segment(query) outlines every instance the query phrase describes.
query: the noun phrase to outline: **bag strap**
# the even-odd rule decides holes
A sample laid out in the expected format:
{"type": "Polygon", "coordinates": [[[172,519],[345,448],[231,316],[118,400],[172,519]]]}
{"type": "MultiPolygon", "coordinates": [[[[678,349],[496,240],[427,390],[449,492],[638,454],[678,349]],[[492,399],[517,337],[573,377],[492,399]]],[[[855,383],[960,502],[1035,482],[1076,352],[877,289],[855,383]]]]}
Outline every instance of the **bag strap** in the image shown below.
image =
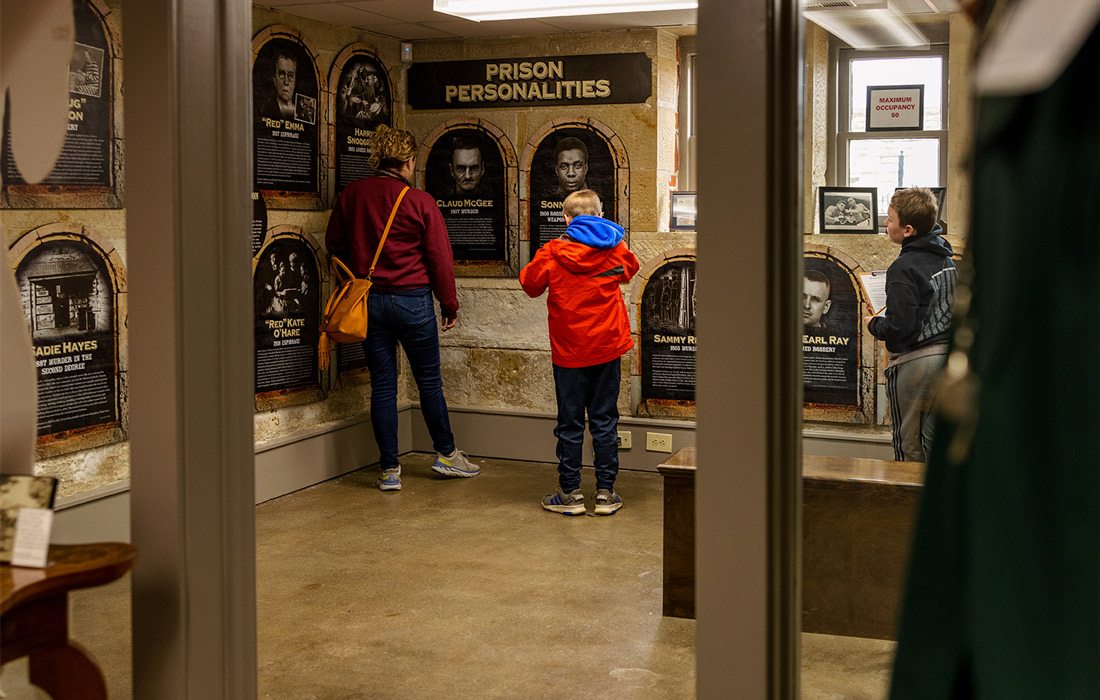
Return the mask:
{"type": "Polygon", "coordinates": [[[369,270],[365,278],[370,280],[389,232],[397,211],[405,195],[410,188],[407,184],[400,193],[392,209],[386,224],[373,260],[369,270]]]}
{"type": "Polygon", "coordinates": [[[354,278],[354,275],[346,265],[335,256],[330,256],[330,261],[332,269],[339,281],[341,281],[354,278]]]}

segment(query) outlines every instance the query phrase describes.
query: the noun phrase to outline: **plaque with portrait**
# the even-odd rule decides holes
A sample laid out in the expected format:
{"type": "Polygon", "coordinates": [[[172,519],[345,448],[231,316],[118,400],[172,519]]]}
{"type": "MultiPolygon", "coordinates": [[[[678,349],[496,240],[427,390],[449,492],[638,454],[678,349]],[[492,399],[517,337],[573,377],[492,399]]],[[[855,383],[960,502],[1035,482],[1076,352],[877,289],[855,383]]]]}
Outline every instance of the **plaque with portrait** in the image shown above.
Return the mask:
{"type": "Polygon", "coordinates": [[[334,115],[335,139],[334,157],[335,177],[335,191],[337,195],[351,182],[371,175],[373,171],[369,163],[371,154],[369,138],[378,125],[392,126],[393,111],[390,81],[386,68],[377,56],[364,50],[354,50],[344,62],[335,81],[336,87],[334,115]]]}
{"type": "Polygon", "coordinates": [[[605,218],[615,221],[617,209],[616,194],[617,190],[615,161],[610,146],[601,134],[593,129],[580,126],[556,128],[542,140],[533,155],[530,173],[530,209],[529,214],[531,258],[543,244],[565,233],[565,223],[561,204],[568,194],[583,189],[591,189],[600,196],[605,218]]]}
{"type": "Polygon", "coordinates": [[[694,259],[669,260],[650,276],[642,295],[641,316],[641,344],[642,398],[690,401],[695,399],[695,376],[696,340],[695,330],[696,276],[694,259]]]}
{"type": "Polygon", "coordinates": [[[301,42],[287,37],[277,36],[263,44],[257,52],[252,71],[253,105],[253,149],[254,189],[282,195],[319,195],[318,155],[320,106],[318,77],[315,64],[309,51],[301,42]]]}
{"type": "Polygon", "coordinates": [[[318,354],[318,331],[320,320],[320,278],[315,250],[306,239],[296,234],[276,234],[259,254],[253,276],[255,319],[255,390],[258,395],[269,392],[319,387],[318,354]]]}
{"type": "Polygon", "coordinates": [[[459,263],[475,261],[505,262],[505,226],[506,192],[504,159],[497,141],[483,129],[472,126],[448,130],[431,146],[425,171],[425,188],[436,200],[447,226],[455,261],[459,263]]]}
{"type": "Polygon", "coordinates": [[[61,237],[44,239],[23,257],[16,270],[16,278],[33,342],[37,377],[39,438],[109,425],[118,426],[120,412],[117,373],[117,342],[115,282],[99,249],[74,233],[61,237]]]}
{"type": "Polygon", "coordinates": [[[803,297],[802,311],[803,317],[803,347],[804,403],[843,406],[858,406],[860,402],[860,350],[862,305],[857,292],[857,279],[849,268],[830,254],[807,251],[804,255],[803,297]]]}

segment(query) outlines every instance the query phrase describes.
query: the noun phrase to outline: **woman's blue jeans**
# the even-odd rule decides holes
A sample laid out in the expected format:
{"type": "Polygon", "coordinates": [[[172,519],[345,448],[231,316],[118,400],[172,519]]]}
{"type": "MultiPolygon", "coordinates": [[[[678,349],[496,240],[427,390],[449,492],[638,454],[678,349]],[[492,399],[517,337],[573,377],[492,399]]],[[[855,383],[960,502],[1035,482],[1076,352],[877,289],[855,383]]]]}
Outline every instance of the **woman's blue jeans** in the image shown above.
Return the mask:
{"type": "Polygon", "coordinates": [[[582,452],[586,412],[588,417],[588,426],[592,439],[597,488],[613,489],[619,467],[617,440],[617,427],[619,416],[617,405],[621,375],[620,359],[584,368],[567,368],[554,365],[553,372],[557,402],[557,422],[556,429],[559,485],[566,494],[580,487],[582,452]]]}
{"type": "Polygon", "coordinates": [[[368,300],[369,317],[367,337],[364,346],[371,378],[371,424],[380,452],[380,468],[386,469],[398,466],[398,425],[397,406],[398,378],[397,345],[402,345],[418,388],[421,410],[436,451],[447,456],[454,451],[455,445],[442,384],[438,330],[430,287],[396,291],[371,290],[368,300]]]}

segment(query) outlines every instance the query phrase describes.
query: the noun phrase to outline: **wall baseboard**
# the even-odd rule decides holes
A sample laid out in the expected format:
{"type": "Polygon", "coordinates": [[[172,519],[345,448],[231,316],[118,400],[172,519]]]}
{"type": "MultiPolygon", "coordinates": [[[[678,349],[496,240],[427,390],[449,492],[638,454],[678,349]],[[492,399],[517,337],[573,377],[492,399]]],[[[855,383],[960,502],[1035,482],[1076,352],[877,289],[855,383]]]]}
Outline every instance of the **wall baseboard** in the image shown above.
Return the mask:
{"type": "MultiPolygon", "coordinates": [[[[316,429],[258,446],[255,455],[255,500],[257,504],[298,491],[376,463],[379,458],[367,415],[321,429],[316,429]]],[[[473,456],[506,460],[555,462],[554,414],[522,411],[463,408],[451,407],[450,418],[458,447],[473,456]]],[[[97,493],[60,503],[55,518],[52,542],[130,541],[130,502],[127,484],[122,482],[97,493]]],[[[622,417],[618,429],[631,433],[632,449],[619,451],[621,469],[653,471],[669,454],[645,450],[647,431],[671,435],[672,450],[695,445],[695,421],[622,417]]],[[[804,453],[831,456],[894,459],[889,433],[847,432],[841,429],[807,428],[804,434],[804,453]]],[[[417,403],[399,408],[399,448],[401,453],[434,451],[417,403]]],[[[591,449],[586,440],[584,460],[591,465],[591,449]]]]}

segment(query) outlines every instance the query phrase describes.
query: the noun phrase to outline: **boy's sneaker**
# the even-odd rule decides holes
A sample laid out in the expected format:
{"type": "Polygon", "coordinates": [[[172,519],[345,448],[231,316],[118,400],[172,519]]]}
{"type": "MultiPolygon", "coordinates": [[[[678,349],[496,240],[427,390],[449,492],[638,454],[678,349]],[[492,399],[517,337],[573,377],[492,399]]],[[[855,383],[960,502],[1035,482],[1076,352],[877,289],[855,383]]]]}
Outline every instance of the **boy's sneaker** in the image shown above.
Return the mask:
{"type": "Polygon", "coordinates": [[[382,470],[379,478],[377,482],[378,488],[382,491],[398,491],[402,488],[400,475],[402,470],[399,465],[398,467],[382,470]]]}
{"type": "Polygon", "coordinates": [[[593,513],[596,515],[612,515],[622,507],[622,498],[612,489],[597,489],[594,499],[594,508],[593,513]]]}
{"type": "Polygon", "coordinates": [[[447,455],[437,454],[436,460],[432,466],[432,470],[440,474],[451,477],[460,477],[467,478],[477,476],[480,472],[480,467],[476,464],[470,461],[465,453],[455,449],[451,455],[447,455]]]}
{"type": "Polygon", "coordinates": [[[584,500],[583,495],[579,489],[574,490],[567,494],[559,487],[555,492],[544,497],[542,501],[542,507],[546,510],[567,515],[581,515],[585,514],[584,500]]]}

